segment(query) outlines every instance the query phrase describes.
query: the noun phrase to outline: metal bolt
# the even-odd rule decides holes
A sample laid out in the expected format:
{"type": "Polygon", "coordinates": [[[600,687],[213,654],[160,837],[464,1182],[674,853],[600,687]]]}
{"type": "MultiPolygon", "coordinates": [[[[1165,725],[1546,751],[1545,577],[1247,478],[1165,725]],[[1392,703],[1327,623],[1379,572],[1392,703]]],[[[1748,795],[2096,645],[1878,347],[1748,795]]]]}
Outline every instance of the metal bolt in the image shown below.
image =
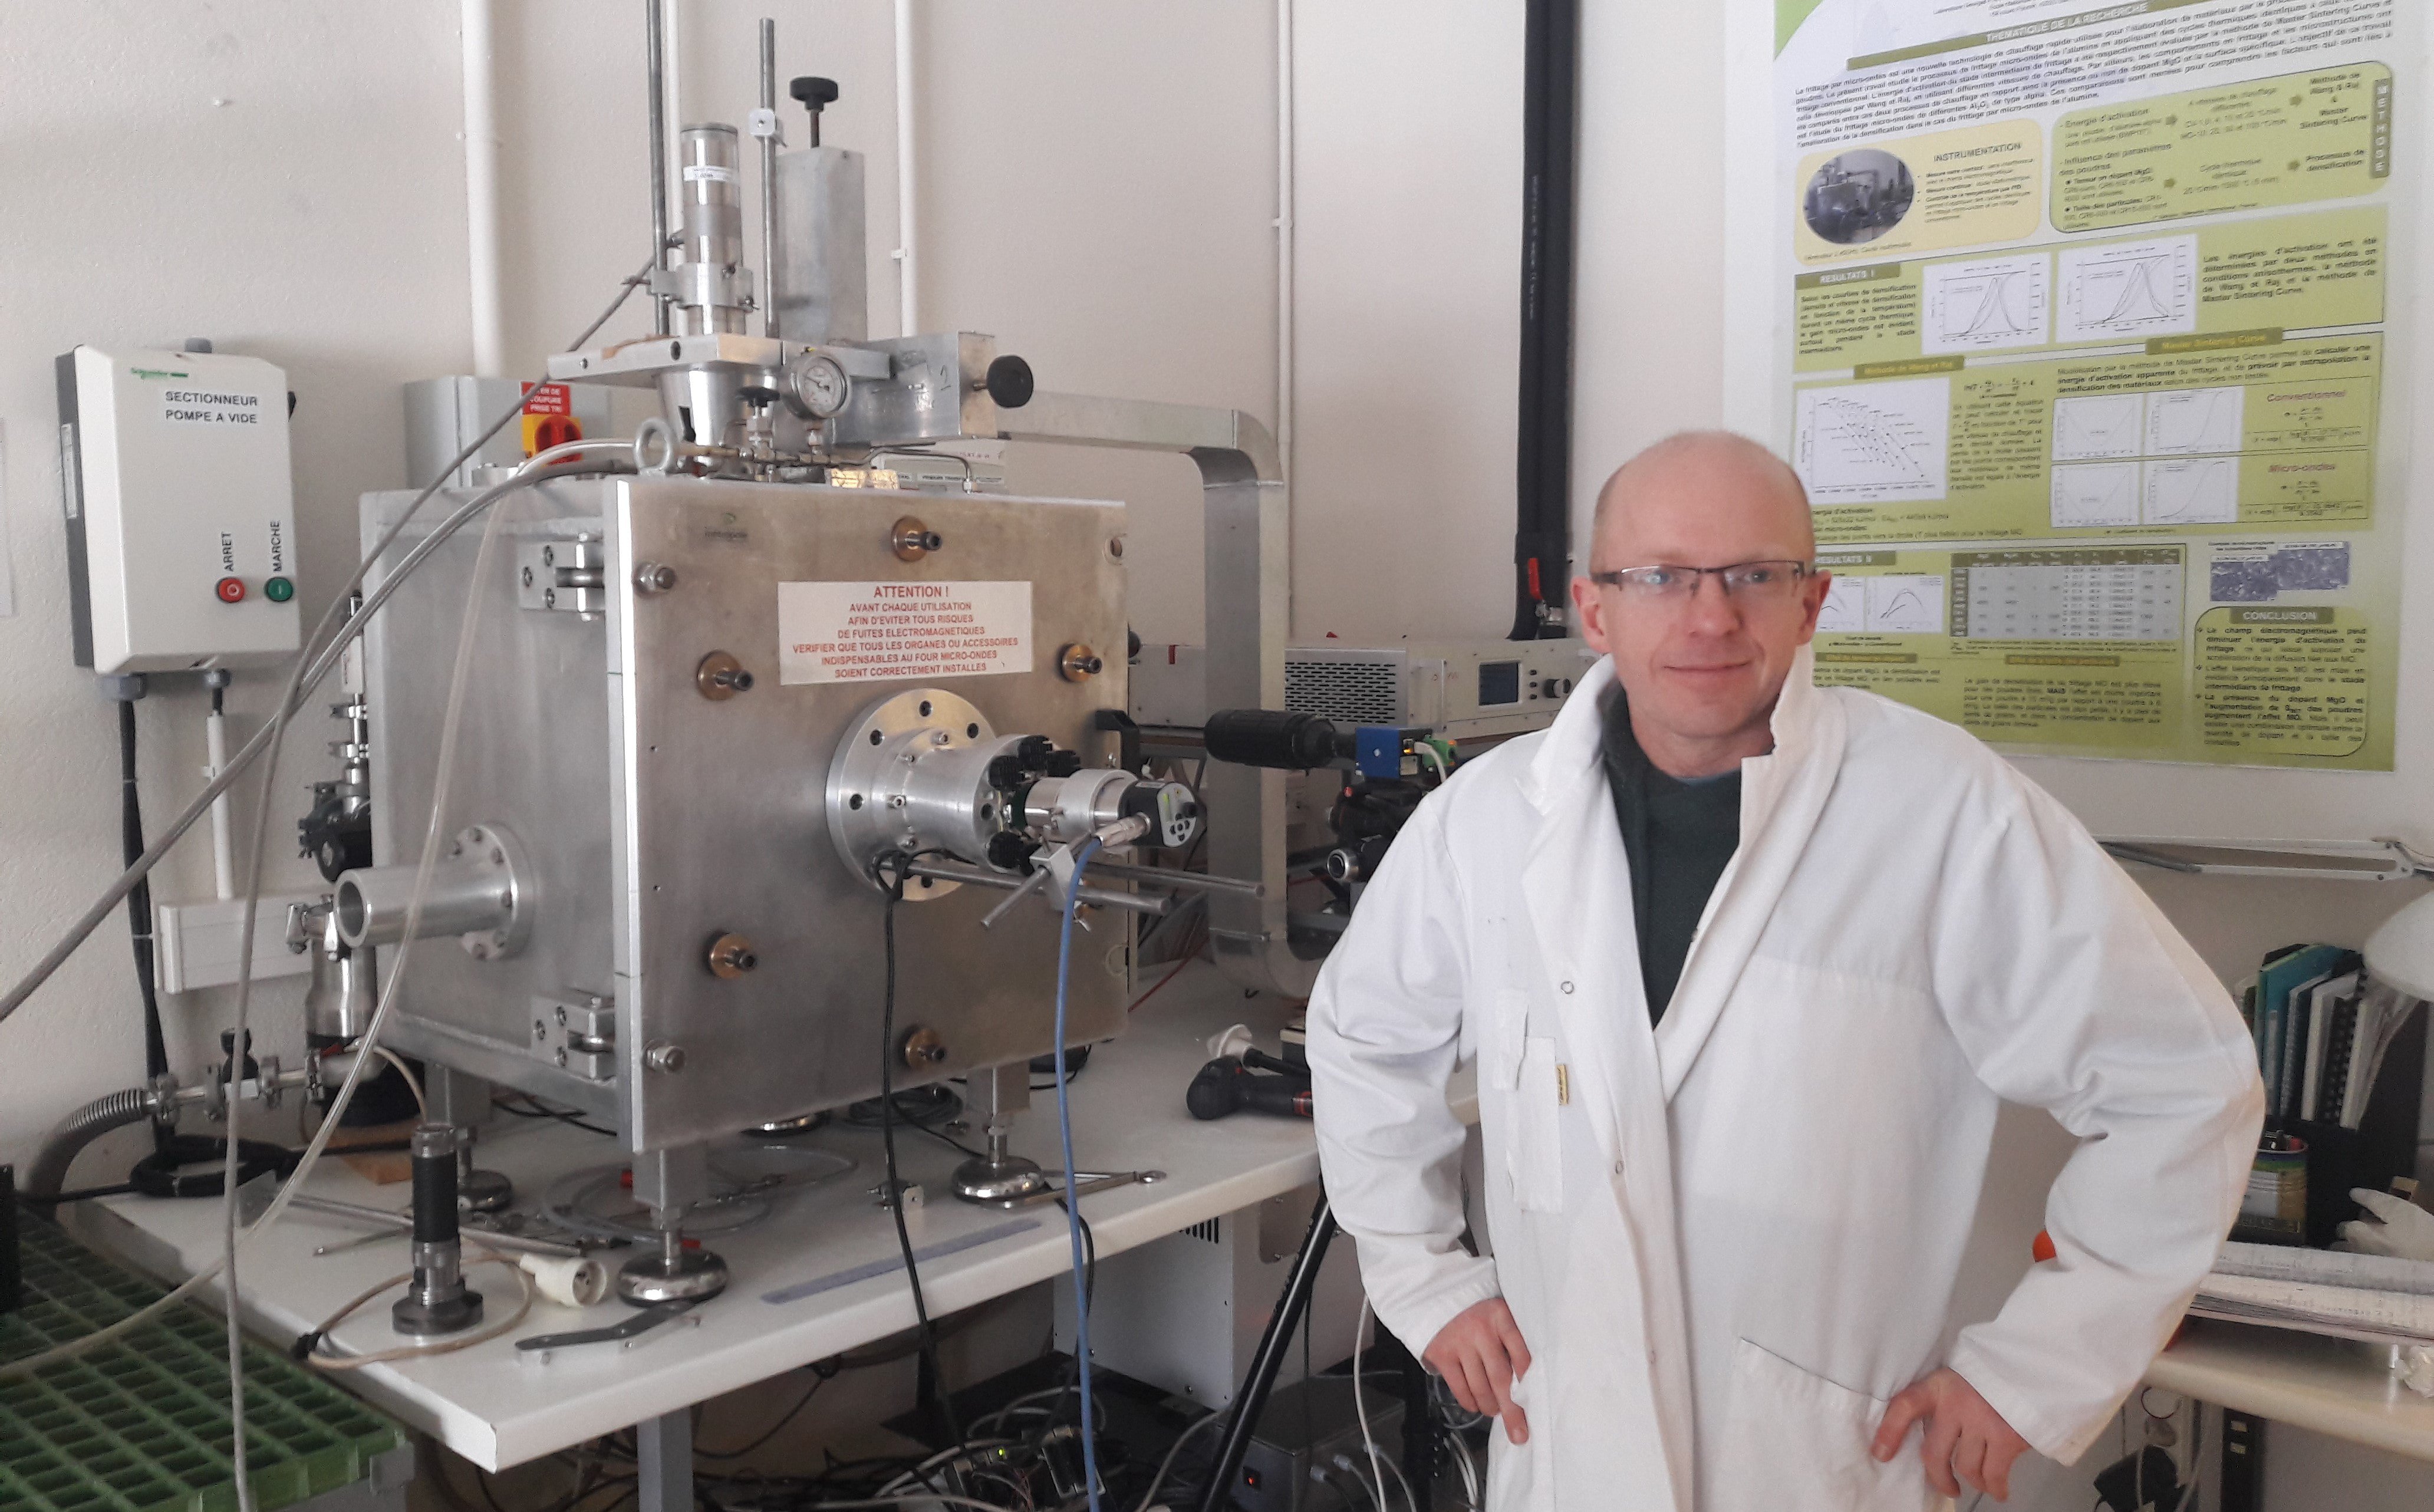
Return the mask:
{"type": "Polygon", "coordinates": [[[530,566],[522,567],[520,575],[521,586],[527,589],[533,586],[534,576],[530,566]]]}
{"type": "Polygon", "coordinates": [[[657,1040],[645,1047],[643,1058],[645,1069],[657,1073],[672,1074],[682,1071],[686,1063],[686,1053],[680,1045],[665,1040],[657,1040]]]}
{"type": "Polygon", "coordinates": [[[554,589],[544,590],[544,607],[555,608],[557,596],[554,589]]]}
{"type": "Polygon", "coordinates": [[[645,562],[638,565],[633,578],[637,593],[647,596],[665,593],[674,589],[677,581],[677,575],[672,567],[662,564],[645,562]]]}
{"type": "Polygon", "coordinates": [[[757,956],[747,937],[728,932],[713,939],[707,954],[707,964],[712,974],[723,979],[734,979],[753,971],[757,966],[757,956]]]}
{"type": "Polygon", "coordinates": [[[536,1039],[545,1039],[547,1031],[547,1025],[545,1021],[537,1019],[534,1025],[534,1031],[536,1039]]]}
{"type": "Polygon", "coordinates": [[[555,566],[554,546],[545,545],[542,554],[542,560],[545,565],[555,566]]]}

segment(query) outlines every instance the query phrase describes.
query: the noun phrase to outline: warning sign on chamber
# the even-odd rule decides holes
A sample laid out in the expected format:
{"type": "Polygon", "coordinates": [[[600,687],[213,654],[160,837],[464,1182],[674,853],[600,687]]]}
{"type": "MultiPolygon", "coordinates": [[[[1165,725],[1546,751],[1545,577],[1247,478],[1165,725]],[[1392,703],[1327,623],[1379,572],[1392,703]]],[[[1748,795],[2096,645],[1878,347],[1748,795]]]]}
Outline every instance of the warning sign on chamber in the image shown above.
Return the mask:
{"type": "Polygon", "coordinates": [[[1032,585],[1029,581],[866,581],[794,582],[779,584],[780,683],[798,684],[995,675],[1033,671],[1032,585]]]}
{"type": "Polygon", "coordinates": [[[1808,388],[1799,392],[1794,463],[1814,505],[1941,499],[1945,493],[1951,380],[1934,377],[1808,388]]]}

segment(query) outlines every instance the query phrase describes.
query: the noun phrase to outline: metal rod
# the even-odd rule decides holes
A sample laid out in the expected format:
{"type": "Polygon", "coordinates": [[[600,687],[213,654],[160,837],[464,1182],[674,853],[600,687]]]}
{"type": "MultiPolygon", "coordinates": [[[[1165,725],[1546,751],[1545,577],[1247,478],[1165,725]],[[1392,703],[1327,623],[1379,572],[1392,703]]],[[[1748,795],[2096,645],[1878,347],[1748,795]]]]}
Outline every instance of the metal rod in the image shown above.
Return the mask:
{"type": "Polygon", "coordinates": [[[1263,884],[1254,881],[1192,872],[1149,868],[1092,858],[1086,868],[1089,873],[1118,880],[1138,882],[1195,891],[1222,892],[1252,898],[1265,898],[1267,890],[1263,884]]]}
{"type": "Polygon", "coordinates": [[[780,336],[780,317],[775,290],[777,264],[777,221],[774,190],[777,147],[776,124],[777,89],[774,19],[763,17],[759,26],[761,77],[760,103],[763,114],[763,131],[760,138],[760,198],[762,273],[761,303],[764,335],[774,339],[780,336]]]}
{"type": "Polygon", "coordinates": [[[913,0],[894,0],[894,64],[897,97],[898,243],[895,252],[900,283],[900,335],[910,336],[918,331],[917,193],[918,185],[913,0]]]}
{"type": "MultiPolygon", "coordinates": [[[[1036,879],[1046,874],[1043,870],[1024,879],[1016,879],[972,869],[954,868],[921,860],[907,867],[907,875],[989,887],[1020,894],[1037,885],[1036,879]]],[[[1170,897],[1153,898],[1085,886],[1078,893],[1082,902],[1159,917],[1173,910],[1174,901],[1170,897]]]]}
{"type": "MultiPolygon", "coordinates": [[[[299,1193],[289,1199],[292,1208],[375,1225],[386,1230],[411,1232],[413,1220],[404,1213],[299,1193]]],[[[513,1251],[557,1258],[579,1258],[586,1252],[577,1246],[482,1227],[478,1221],[468,1220],[461,1232],[469,1242],[513,1251]]]]}
{"type": "MultiPolygon", "coordinates": [[[[668,172],[665,128],[665,79],[663,51],[663,0],[645,0],[646,23],[647,112],[650,142],[651,224],[654,242],[653,268],[663,271],[668,266],[669,229],[668,172]]],[[[651,288],[654,335],[664,335],[670,333],[669,301],[655,280],[651,288]]]]}
{"type": "Polygon", "coordinates": [[[1199,1512],[1219,1512],[1229,1504],[1232,1486],[1294,1332],[1306,1314],[1329,1242],[1337,1229],[1329,1203],[1322,1192],[1284,1290],[1263,1333],[1242,1388],[1236,1393],[1214,1462],[1197,1502],[1199,1512]]]}
{"type": "Polygon", "coordinates": [[[693,1512],[695,1503],[694,1492],[694,1453],[691,1408],[683,1407],[636,1424],[638,1477],[635,1491],[639,1512],[693,1512]]]}

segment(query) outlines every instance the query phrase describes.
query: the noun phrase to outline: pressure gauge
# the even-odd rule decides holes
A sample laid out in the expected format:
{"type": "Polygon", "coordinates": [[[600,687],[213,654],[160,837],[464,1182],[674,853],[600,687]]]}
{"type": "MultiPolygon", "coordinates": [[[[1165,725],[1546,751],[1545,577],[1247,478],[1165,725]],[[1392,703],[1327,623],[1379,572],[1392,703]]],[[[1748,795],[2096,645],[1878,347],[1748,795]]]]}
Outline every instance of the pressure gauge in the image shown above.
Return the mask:
{"type": "Polygon", "coordinates": [[[826,419],[835,416],[846,406],[850,395],[850,380],[834,359],[815,352],[803,354],[791,365],[792,392],[790,398],[794,408],[810,418],[826,419]]]}

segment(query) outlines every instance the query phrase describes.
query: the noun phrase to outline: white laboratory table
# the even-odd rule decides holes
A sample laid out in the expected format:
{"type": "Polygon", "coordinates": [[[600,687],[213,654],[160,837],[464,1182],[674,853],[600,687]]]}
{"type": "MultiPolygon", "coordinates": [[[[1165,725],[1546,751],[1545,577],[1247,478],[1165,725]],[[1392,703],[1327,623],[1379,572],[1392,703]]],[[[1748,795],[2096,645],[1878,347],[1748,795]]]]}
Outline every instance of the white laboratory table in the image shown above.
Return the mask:
{"type": "MultiPolygon", "coordinates": [[[[850,1176],[792,1194],[758,1227],[704,1240],[731,1268],[728,1290],[686,1317],[650,1331],[630,1349],[600,1344],[553,1351],[546,1363],[512,1349],[514,1337],[611,1324],[626,1312],[615,1302],[581,1312],[539,1302],[512,1335],[449,1355],[360,1368],[338,1379],[464,1457],[493,1470],[676,1413],[718,1395],[912,1327],[916,1320],[891,1218],[872,1196],[884,1170],[878,1133],[830,1125],[801,1142],[858,1160],[850,1176]]],[[[1118,1187],[1082,1199],[1100,1256],[1110,1255],[1316,1181],[1320,1172],[1310,1125],[1247,1112],[1204,1124],[1185,1112],[1184,1089],[1208,1056],[1206,1039],[1235,1022],[1247,1022],[1271,1048],[1283,1011],[1272,996],[1251,999],[1197,962],[1142,1009],[1125,1034],[1100,1047],[1071,1087],[1076,1155],[1084,1170],[1161,1169],[1163,1181],[1118,1187]]],[[[962,1157],[940,1141],[900,1127],[900,1176],[925,1188],[925,1202],[907,1215],[931,1314],[957,1311],[1070,1271],[1069,1235],[1054,1203],[1007,1211],[955,1201],[946,1180],[962,1157]]],[[[368,1286],[404,1268],[402,1238],[316,1258],[313,1247],[363,1230],[341,1220],[296,1211],[242,1253],[238,1287],[252,1329],[280,1341],[303,1332],[368,1286]]],[[[219,1204],[126,1198],[83,1205],[78,1236],[164,1280],[187,1277],[218,1254],[219,1204]]],[[[556,1122],[498,1120],[485,1131],[478,1163],[511,1175],[525,1207],[560,1173],[618,1159],[613,1142],[556,1122]]],[[[340,1200],[402,1207],[403,1186],[375,1187],[333,1159],[314,1172],[307,1190],[340,1200]]],[[[1054,1092],[1040,1092],[1017,1127],[1014,1149],[1059,1169],[1054,1092]]],[[[338,1346],[363,1353],[398,1346],[383,1298],[336,1332],[338,1346]]],[[[498,1266],[469,1272],[493,1307],[513,1304],[515,1284],[498,1266]]]]}
{"type": "Polygon", "coordinates": [[[2191,1318],[2146,1374],[2147,1383],[2195,1399],[2422,1460],[2434,1461],[2434,1399],[2407,1390],[2369,1347],[2346,1341],[2215,1319],[2191,1318]]]}

